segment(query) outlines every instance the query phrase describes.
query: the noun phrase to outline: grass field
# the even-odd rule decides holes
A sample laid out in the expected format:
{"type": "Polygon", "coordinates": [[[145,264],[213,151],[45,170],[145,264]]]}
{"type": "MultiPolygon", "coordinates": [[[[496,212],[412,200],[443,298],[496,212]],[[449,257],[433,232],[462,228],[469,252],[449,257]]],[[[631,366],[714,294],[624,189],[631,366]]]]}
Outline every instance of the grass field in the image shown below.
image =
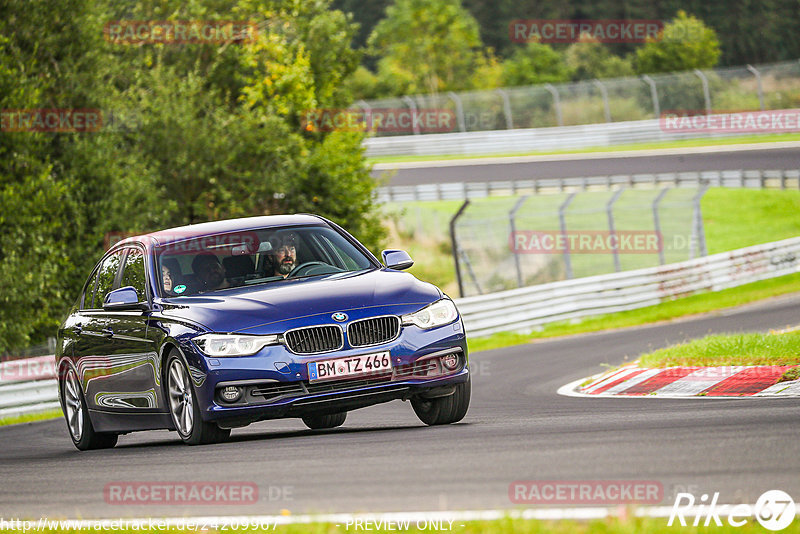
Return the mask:
{"type": "MultiPolygon", "coordinates": [[[[421,522],[418,528],[414,521],[410,521],[407,529],[404,521],[401,527],[395,522],[383,528],[374,524],[361,524],[359,529],[355,525],[324,523],[316,523],[285,525],[280,525],[275,528],[249,530],[233,527],[229,530],[257,534],[264,534],[274,532],[282,534],[340,534],[366,531],[379,533],[392,532],[453,532],[457,534],[629,534],[647,533],[662,534],[682,533],[697,534],[705,533],[736,534],[747,534],[767,531],[752,518],[745,518],[746,522],[742,527],[734,527],[727,523],[727,516],[720,514],[721,527],[714,526],[713,519],[710,526],[702,526],[706,516],[701,515],[699,526],[693,527],[694,516],[686,516],[687,527],[679,526],[677,518],[672,526],[667,526],[668,518],[630,518],[626,519],[612,518],[602,520],[580,521],[573,520],[549,521],[509,518],[491,521],[454,521],[451,525],[445,520],[441,529],[421,522]]],[[[170,528],[166,530],[152,530],[144,529],[116,529],[112,532],[128,534],[151,532],[176,533],[194,531],[170,528]]],[[[87,534],[107,532],[111,530],[89,529],[38,530],[38,532],[82,532],[87,534]]],[[[781,532],[787,534],[800,533],[800,521],[796,520],[781,532]]],[[[23,532],[23,530],[7,530],[7,532],[23,532]]]]}
{"type": "Polygon", "coordinates": [[[780,366],[800,364],[800,332],[796,331],[779,334],[768,334],[756,333],[721,335],[713,335],[668,347],[642,355],[638,364],[642,367],[705,366],[752,365],[773,365],[780,366]]]}
{"type": "Polygon", "coordinates": [[[474,159],[502,157],[550,155],[627,151],[710,146],[725,146],[743,144],[778,142],[788,142],[800,140],[800,134],[791,133],[787,134],[755,135],[721,139],[699,139],[665,142],[641,143],[612,146],[614,147],[603,146],[580,149],[548,151],[539,151],[478,155],[404,156],[376,156],[367,158],[369,163],[389,163],[427,161],[438,161],[460,159],[474,159]]]}
{"type": "MultiPolygon", "coordinates": [[[[701,203],[708,253],[711,254],[800,235],[800,190],[766,190],[711,188],[704,196],[701,203]]],[[[387,244],[393,248],[404,248],[416,262],[409,272],[421,279],[433,283],[452,296],[458,296],[449,232],[448,222],[461,205],[462,201],[430,201],[387,204],[383,206],[384,219],[390,234],[387,244]]],[[[482,214],[502,213],[513,201],[513,197],[492,197],[473,201],[469,209],[482,214]]],[[[574,269],[587,271],[585,262],[597,261],[597,255],[576,255],[574,269]]],[[[603,193],[590,193],[602,201],[609,195],[603,193]]],[[[623,262],[636,260],[635,255],[623,255],[623,262]]],[[[562,195],[542,196],[538,199],[553,198],[556,203],[562,195]]],[[[542,208],[538,204],[532,207],[540,213],[542,208]]],[[[625,264],[626,269],[637,266],[625,264]]]]}
{"type": "Polygon", "coordinates": [[[62,417],[63,415],[62,411],[58,409],[35,414],[30,414],[15,416],[0,418],[0,426],[45,420],[53,419],[62,417]]]}

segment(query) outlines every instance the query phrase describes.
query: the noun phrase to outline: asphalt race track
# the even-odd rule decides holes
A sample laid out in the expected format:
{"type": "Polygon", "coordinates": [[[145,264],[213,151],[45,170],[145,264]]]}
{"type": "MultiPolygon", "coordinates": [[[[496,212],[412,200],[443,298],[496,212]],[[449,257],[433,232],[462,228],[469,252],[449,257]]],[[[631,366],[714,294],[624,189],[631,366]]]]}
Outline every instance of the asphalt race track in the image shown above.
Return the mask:
{"type": "MultiPolygon", "coordinates": [[[[659,151],[629,152],[613,156],[589,154],[530,158],[534,161],[518,162],[504,162],[500,159],[494,161],[478,159],[440,166],[433,162],[419,162],[408,168],[404,166],[389,172],[391,177],[387,185],[413,185],[437,183],[499,181],[646,173],[688,172],[712,170],[744,170],[797,169],[800,161],[800,147],[786,148],[772,148],[760,147],[745,149],[721,146],[713,148],[714,152],[703,152],[704,148],[671,149],[669,154],[658,155],[659,151]]],[[[372,176],[379,177],[388,171],[373,169],[372,176]]]]}
{"type": "Polygon", "coordinates": [[[428,429],[419,423],[408,404],[397,402],[351,413],[343,429],[321,432],[308,431],[299,420],[267,422],[234,431],[230,443],[201,447],[183,446],[174,433],[159,431],[122,436],[116,449],[82,453],[72,447],[63,420],[0,427],[0,510],[5,518],[73,518],[273,514],[287,508],[293,514],[306,512],[415,511],[510,508],[508,485],[515,480],[648,480],[663,483],[666,505],[672,505],[675,491],[720,492],[719,503],[754,502],[763,491],[776,488],[800,497],[800,399],[594,399],[557,396],[559,386],[602,370],[601,365],[635,357],[641,351],[712,332],[762,330],[800,323],[800,296],[790,296],[702,318],[648,327],[571,338],[473,354],[474,377],[473,406],[462,424],[428,429]],[[106,505],[103,490],[106,483],[130,481],[243,481],[258,484],[260,502],[248,505],[152,506],[106,505]]]}

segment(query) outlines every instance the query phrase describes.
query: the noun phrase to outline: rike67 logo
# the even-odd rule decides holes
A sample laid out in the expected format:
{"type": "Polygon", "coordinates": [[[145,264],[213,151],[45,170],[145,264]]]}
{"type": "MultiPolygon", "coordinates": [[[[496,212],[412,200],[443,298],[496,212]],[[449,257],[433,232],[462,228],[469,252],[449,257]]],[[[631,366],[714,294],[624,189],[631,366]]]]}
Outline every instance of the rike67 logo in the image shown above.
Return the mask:
{"type": "Polygon", "coordinates": [[[687,526],[687,517],[692,520],[692,526],[696,527],[701,525],[707,528],[713,522],[715,526],[722,526],[723,519],[726,515],[728,524],[734,527],[740,527],[746,524],[749,517],[754,517],[759,524],[766,529],[773,531],[783,530],[791,524],[796,514],[796,504],[790,495],[780,490],[770,490],[763,493],[758,499],[754,506],[748,504],[730,505],[717,505],[719,493],[714,493],[710,501],[708,494],[703,494],[697,503],[694,495],[690,493],[678,493],[669,518],[667,525],[672,526],[676,519],[681,526],[687,526]]]}

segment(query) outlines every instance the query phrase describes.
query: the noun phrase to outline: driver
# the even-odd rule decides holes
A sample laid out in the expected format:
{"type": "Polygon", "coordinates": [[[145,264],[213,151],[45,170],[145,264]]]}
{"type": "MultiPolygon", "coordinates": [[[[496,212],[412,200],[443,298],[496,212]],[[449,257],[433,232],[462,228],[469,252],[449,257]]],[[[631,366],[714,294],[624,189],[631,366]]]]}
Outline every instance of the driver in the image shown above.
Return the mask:
{"type": "Polygon", "coordinates": [[[196,255],[192,262],[192,268],[202,286],[201,290],[207,291],[226,288],[230,286],[226,278],[225,268],[220,262],[216,255],[208,253],[196,255]]]}
{"type": "Polygon", "coordinates": [[[289,233],[273,238],[273,247],[271,252],[272,256],[273,272],[274,276],[281,276],[285,278],[297,265],[296,238],[295,233],[289,233]]]}

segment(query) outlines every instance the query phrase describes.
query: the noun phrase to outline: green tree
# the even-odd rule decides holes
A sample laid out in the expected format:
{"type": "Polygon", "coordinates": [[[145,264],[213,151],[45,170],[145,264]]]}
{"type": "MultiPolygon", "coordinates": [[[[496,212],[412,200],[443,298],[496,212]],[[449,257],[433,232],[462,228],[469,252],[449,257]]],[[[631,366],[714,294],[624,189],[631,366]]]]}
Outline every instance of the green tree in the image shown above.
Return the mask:
{"type": "Polygon", "coordinates": [[[562,56],[546,44],[533,40],[524,47],[516,50],[512,56],[503,63],[503,70],[502,81],[504,86],[517,86],[561,82],[569,80],[569,72],[562,56]]]}
{"type": "Polygon", "coordinates": [[[238,216],[305,211],[317,212],[345,226],[375,251],[383,236],[371,201],[375,185],[362,151],[362,132],[305,132],[300,125],[306,110],[322,107],[341,107],[349,104],[344,82],[357,66],[359,54],[350,47],[356,26],[326,0],[199,0],[189,3],[172,0],[86,2],[82,0],[8,0],[0,8],[0,109],[98,108],[109,121],[99,132],[69,133],[39,132],[4,132],[0,137],[0,351],[35,343],[55,334],[56,325],[77,296],[88,273],[103,251],[103,237],[108,231],[144,232],[174,225],[238,216]],[[121,18],[140,20],[257,20],[260,30],[257,42],[250,44],[163,45],[124,46],[103,39],[103,24],[121,18]]]}
{"type": "Polygon", "coordinates": [[[631,76],[635,73],[629,60],[612,54],[608,47],[588,35],[582,35],[579,41],[572,44],[564,51],[564,58],[573,81],[582,80],[631,76]]]}
{"type": "Polygon", "coordinates": [[[470,89],[474,74],[483,61],[477,21],[462,7],[460,0],[397,0],[387,8],[386,17],[378,23],[368,41],[371,53],[380,57],[378,72],[381,78],[399,80],[404,91],[433,94],[441,91],[470,89]]]}
{"type": "Polygon", "coordinates": [[[637,72],[641,74],[684,71],[695,69],[706,69],[714,67],[717,63],[721,54],[719,41],[715,31],[707,26],[700,20],[693,16],[688,15],[683,11],[679,11],[676,18],[666,25],[656,39],[651,39],[641,48],[636,51],[635,62],[637,72]]]}

